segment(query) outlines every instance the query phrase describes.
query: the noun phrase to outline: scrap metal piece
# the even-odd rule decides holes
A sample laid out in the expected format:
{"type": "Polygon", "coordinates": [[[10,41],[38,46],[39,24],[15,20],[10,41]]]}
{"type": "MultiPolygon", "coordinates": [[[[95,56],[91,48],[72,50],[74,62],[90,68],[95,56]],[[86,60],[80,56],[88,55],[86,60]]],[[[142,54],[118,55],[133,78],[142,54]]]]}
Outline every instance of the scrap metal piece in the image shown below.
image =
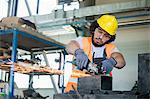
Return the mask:
{"type": "MultiPolygon", "coordinates": [[[[150,95],[150,53],[146,53],[144,54],[139,54],[138,57],[138,84],[137,82],[138,88],[138,92],[141,94],[149,94],[150,95]]],[[[150,98],[150,96],[148,97],[150,98]]]]}
{"type": "Polygon", "coordinates": [[[99,94],[101,90],[112,90],[112,77],[108,76],[105,76],[100,75],[96,76],[84,77],[78,79],[78,87],[77,88],[80,94],[99,94]]]}

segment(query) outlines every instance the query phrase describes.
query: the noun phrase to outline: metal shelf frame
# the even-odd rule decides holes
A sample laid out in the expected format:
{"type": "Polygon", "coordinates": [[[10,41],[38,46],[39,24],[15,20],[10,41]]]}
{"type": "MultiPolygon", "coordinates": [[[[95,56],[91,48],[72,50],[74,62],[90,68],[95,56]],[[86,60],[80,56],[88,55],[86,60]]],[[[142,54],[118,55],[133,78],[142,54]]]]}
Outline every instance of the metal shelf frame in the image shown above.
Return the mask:
{"type": "MultiPolygon", "coordinates": [[[[52,43],[46,36],[42,36],[41,34],[41,38],[38,36],[26,32],[18,30],[17,28],[13,28],[13,29],[4,30],[0,30],[0,40],[5,40],[5,42],[10,43],[12,46],[12,50],[11,59],[13,63],[15,63],[17,58],[17,50],[18,46],[19,48],[27,49],[25,50],[32,51],[32,47],[40,48],[41,51],[43,49],[44,51],[44,47],[46,47],[51,46],[56,48],[54,49],[62,49],[66,48],[62,45],[64,44],[60,45],[62,44],[57,42],[56,44],[53,40],[52,43]],[[25,43],[26,42],[30,42],[25,45],[26,46],[22,46],[20,47],[20,46],[19,42],[24,42],[22,45],[26,44],[25,43]],[[31,45],[28,49],[28,45],[30,43],[31,45]],[[36,42],[40,42],[40,44],[36,44],[36,42]],[[31,43],[30,41],[27,40],[30,40],[31,39],[32,39],[31,43]],[[43,44],[45,46],[40,46],[43,44]],[[34,42],[32,42],[33,41],[34,39],[34,42]],[[21,40],[20,38],[21,36],[21,40]],[[25,39],[26,38],[28,39],[25,39]],[[33,45],[35,46],[32,46],[33,45]]],[[[9,99],[15,99],[13,98],[14,94],[14,66],[13,64],[11,65],[10,74],[9,90],[9,99]]],[[[39,35],[38,33],[37,35],[39,35]]]]}

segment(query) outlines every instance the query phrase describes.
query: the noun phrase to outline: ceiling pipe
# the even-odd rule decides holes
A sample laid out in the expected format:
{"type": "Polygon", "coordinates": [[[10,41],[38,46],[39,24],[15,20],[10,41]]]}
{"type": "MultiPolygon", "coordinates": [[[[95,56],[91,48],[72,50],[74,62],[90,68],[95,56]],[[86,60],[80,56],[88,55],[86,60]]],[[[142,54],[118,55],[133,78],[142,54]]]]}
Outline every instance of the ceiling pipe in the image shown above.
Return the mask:
{"type": "MultiPolygon", "coordinates": [[[[57,28],[58,26],[62,26],[66,25],[75,24],[81,25],[89,23],[87,22],[92,22],[96,20],[87,21],[83,20],[84,21],[70,22],[69,22],[65,24],[59,24],[53,25],[49,24],[51,25],[47,24],[46,25],[42,24],[38,25],[38,28],[41,30],[43,30],[49,28],[49,29],[55,27],[53,28],[57,28]],[[40,28],[41,28],[42,29],[40,29],[40,28]]],[[[129,19],[130,18],[143,17],[141,16],[146,17],[150,16],[150,14],[136,14],[136,15],[122,16],[117,17],[118,21],[120,19],[127,19],[128,18],[129,19]]],[[[136,22],[138,22],[138,20],[134,20],[134,24],[136,22]]],[[[123,23],[126,23],[124,25],[129,23],[127,21],[123,23]]],[[[139,23],[137,24],[142,24],[143,21],[139,23]]],[[[122,24],[121,28],[123,26],[122,24]]]]}
{"type": "Polygon", "coordinates": [[[39,4],[40,0],[37,0],[37,5],[36,14],[40,13],[39,12],[39,4]]]}

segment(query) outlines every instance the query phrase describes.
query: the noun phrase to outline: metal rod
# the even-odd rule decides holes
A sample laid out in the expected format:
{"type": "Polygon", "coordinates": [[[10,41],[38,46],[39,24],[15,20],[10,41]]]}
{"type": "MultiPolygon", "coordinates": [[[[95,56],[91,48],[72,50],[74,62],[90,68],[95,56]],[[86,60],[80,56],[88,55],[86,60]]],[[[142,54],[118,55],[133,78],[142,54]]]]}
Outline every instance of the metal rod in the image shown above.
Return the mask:
{"type": "Polygon", "coordinates": [[[32,15],[29,5],[27,1],[28,0],[25,0],[25,1],[27,8],[28,11],[30,16],[32,15]]]}
{"type": "MultiPolygon", "coordinates": [[[[56,87],[53,76],[51,75],[50,74],[50,78],[52,82],[54,89],[55,93],[58,93],[57,87],[56,87]]],[[[44,52],[43,50],[43,56],[46,63],[46,65],[50,67],[46,54],[45,50],[44,52]]]]}
{"type": "Polygon", "coordinates": [[[29,86],[28,87],[29,89],[33,89],[33,75],[35,74],[30,74],[29,77],[29,86]]]}
{"type": "MultiPolygon", "coordinates": [[[[58,70],[61,70],[62,69],[61,66],[62,57],[61,52],[57,52],[59,53],[59,66],[58,70]]],[[[61,86],[60,85],[62,84],[60,82],[62,81],[60,80],[62,75],[59,75],[58,78],[58,84],[60,88],[61,86]]]]}
{"type": "Polygon", "coordinates": [[[47,66],[51,67],[49,64],[46,54],[46,52],[44,50],[43,53],[42,53],[47,66]]]}
{"type": "MultiPolygon", "coordinates": [[[[31,73],[29,76],[29,84],[28,88],[31,89],[33,89],[33,79],[34,73],[31,73]]],[[[31,50],[31,60],[35,58],[35,56],[31,50]]]]}
{"type": "Polygon", "coordinates": [[[11,16],[15,16],[15,10],[16,0],[14,0],[12,1],[11,12],[11,16]]]}
{"type": "MultiPolygon", "coordinates": [[[[64,60],[63,66],[62,69],[63,71],[65,67],[65,62],[66,56],[65,56],[67,52],[64,50],[63,53],[64,58],[63,56],[64,60]]],[[[63,74],[62,78],[63,76],[62,81],[63,79],[62,84],[62,93],[64,93],[64,88],[65,90],[64,85],[64,76],[63,74]]]]}
{"type": "MultiPolygon", "coordinates": [[[[10,0],[8,3],[9,6],[8,9],[9,12],[8,13],[10,13],[10,8],[11,10],[11,16],[16,16],[17,14],[18,1],[19,0],[14,0],[11,2],[10,0]]],[[[10,14],[8,14],[8,15],[9,15],[10,14]]]]}
{"type": "Polygon", "coordinates": [[[18,4],[18,0],[15,1],[14,10],[14,16],[17,16],[17,12],[18,4]]]}
{"type": "Polygon", "coordinates": [[[11,1],[13,0],[9,0],[8,2],[8,6],[7,17],[10,16],[11,6],[12,2],[11,1]]]}
{"type": "Polygon", "coordinates": [[[15,28],[13,32],[13,36],[12,49],[12,54],[11,59],[13,63],[11,66],[10,73],[10,78],[9,87],[10,85],[9,90],[9,99],[14,99],[14,96],[13,98],[14,94],[14,63],[16,62],[17,48],[18,43],[17,45],[18,39],[17,35],[18,37],[18,32],[15,28]]]}
{"type": "Polygon", "coordinates": [[[39,1],[41,0],[37,0],[37,5],[36,14],[40,13],[39,12],[39,1]]]}

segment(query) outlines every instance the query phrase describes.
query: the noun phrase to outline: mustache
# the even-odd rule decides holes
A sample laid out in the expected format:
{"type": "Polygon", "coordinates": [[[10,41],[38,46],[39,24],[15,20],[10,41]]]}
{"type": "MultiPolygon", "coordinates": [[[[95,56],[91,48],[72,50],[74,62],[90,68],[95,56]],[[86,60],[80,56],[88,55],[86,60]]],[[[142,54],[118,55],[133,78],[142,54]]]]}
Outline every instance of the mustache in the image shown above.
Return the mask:
{"type": "MultiPolygon", "coordinates": [[[[92,44],[96,47],[101,47],[105,45],[105,43],[103,44],[98,44],[94,42],[94,35],[92,35],[92,44]]],[[[101,38],[97,38],[98,40],[101,40],[101,38]]],[[[96,38],[95,38],[95,39],[96,39],[96,38]]]]}

